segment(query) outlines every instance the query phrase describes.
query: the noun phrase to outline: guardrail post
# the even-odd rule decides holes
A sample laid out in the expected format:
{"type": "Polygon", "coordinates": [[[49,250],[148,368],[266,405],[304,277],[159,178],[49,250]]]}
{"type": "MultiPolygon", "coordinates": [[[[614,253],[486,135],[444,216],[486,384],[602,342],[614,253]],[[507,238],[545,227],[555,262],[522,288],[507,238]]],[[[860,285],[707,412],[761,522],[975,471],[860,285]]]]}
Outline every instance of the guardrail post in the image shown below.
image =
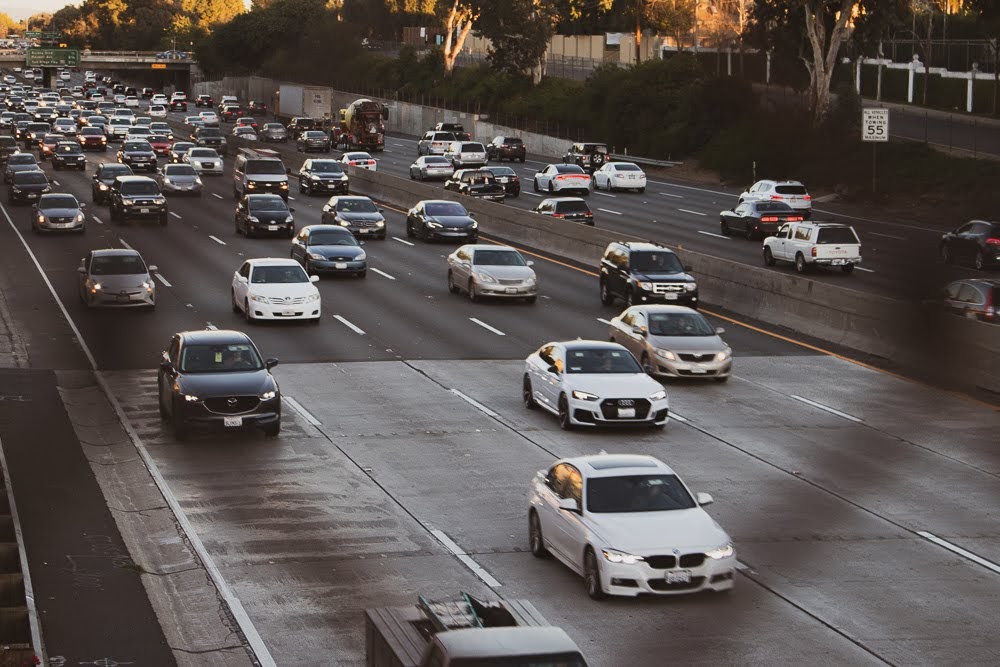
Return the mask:
{"type": "Polygon", "coordinates": [[[978,69],[978,63],[972,63],[972,68],[968,75],[966,109],[967,113],[972,113],[973,109],[973,96],[974,82],[978,69]]]}
{"type": "Polygon", "coordinates": [[[920,66],[919,54],[914,54],[912,60],[909,64],[908,76],[908,80],[907,103],[913,104],[915,69],[920,66]]]}

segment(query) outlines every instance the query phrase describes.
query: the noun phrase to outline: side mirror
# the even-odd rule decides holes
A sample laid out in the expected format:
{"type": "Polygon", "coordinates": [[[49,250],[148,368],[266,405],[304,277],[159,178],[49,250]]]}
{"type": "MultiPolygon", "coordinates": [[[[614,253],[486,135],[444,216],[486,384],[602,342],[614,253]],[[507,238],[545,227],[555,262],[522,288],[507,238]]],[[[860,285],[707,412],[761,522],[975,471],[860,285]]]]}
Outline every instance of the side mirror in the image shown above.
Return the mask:
{"type": "Polygon", "coordinates": [[[81,202],[80,201],[79,206],[81,210],[87,208],[87,204],[85,202],[81,202]]]}
{"type": "Polygon", "coordinates": [[[161,361],[160,366],[161,370],[167,373],[173,374],[174,370],[173,365],[168,361],[161,361]]]}
{"type": "Polygon", "coordinates": [[[291,170],[290,167],[286,167],[286,172],[287,174],[291,174],[291,170]]]}
{"type": "Polygon", "coordinates": [[[380,208],[378,209],[377,209],[380,214],[384,214],[384,209],[380,208]]]}
{"type": "Polygon", "coordinates": [[[721,335],[725,333],[725,329],[722,327],[715,327],[715,332],[717,335],[721,335]]]}
{"type": "Polygon", "coordinates": [[[547,372],[548,372],[552,374],[558,375],[559,373],[558,367],[554,365],[548,367],[547,372]]]}
{"type": "Polygon", "coordinates": [[[561,498],[559,501],[558,506],[560,510],[573,512],[578,513],[580,512],[579,502],[574,498],[561,498]]]}
{"type": "Polygon", "coordinates": [[[644,337],[647,333],[645,327],[635,325],[631,328],[633,333],[644,337]]]}
{"type": "Polygon", "coordinates": [[[77,272],[85,275],[87,272],[86,268],[83,266],[81,266],[77,268],[77,272]]]}
{"type": "Polygon", "coordinates": [[[292,207],[289,207],[288,210],[289,212],[293,212],[296,210],[292,207]]]}
{"type": "Polygon", "coordinates": [[[364,241],[359,241],[358,244],[359,246],[363,246],[367,243],[364,241]]]}
{"type": "Polygon", "coordinates": [[[528,260],[526,263],[526,265],[530,267],[535,265],[535,262],[532,260],[528,260]]]}
{"type": "Polygon", "coordinates": [[[279,361],[277,358],[268,358],[265,362],[265,368],[269,370],[273,368],[278,365],[279,361]]]}
{"type": "Polygon", "coordinates": [[[158,271],[158,266],[156,265],[151,265],[146,268],[148,268],[148,272],[152,273],[158,271]]]}
{"type": "Polygon", "coordinates": [[[473,219],[475,219],[476,215],[475,213],[469,213],[469,217],[473,219]]]}
{"type": "Polygon", "coordinates": [[[317,275],[310,275],[309,278],[311,283],[315,283],[319,282],[321,276],[317,275]]]}
{"type": "Polygon", "coordinates": [[[713,503],[714,501],[713,497],[709,493],[699,492],[696,495],[696,501],[699,506],[705,506],[713,503]]]}
{"type": "Polygon", "coordinates": [[[690,272],[693,270],[691,266],[689,265],[684,265],[683,268],[685,272],[690,272]]]}

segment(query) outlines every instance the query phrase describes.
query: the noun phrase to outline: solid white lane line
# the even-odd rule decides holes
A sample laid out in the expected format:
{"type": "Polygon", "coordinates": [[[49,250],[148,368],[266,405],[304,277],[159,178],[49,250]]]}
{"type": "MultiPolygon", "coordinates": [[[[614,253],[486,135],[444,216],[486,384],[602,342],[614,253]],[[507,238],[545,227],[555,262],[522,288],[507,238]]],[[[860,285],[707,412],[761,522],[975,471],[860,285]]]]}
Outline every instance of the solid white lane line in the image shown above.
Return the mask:
{"type": "Polygon", "coordinates": [[[309,423],[315,427],[319,427],[323,424],[318,420],[294,399],[286,395],[282,396],[283,401],[287,403],[309,423]]]}
{"type": "Polygon", "coordinates": [[[604,212],[613,214],[618,215],[624,215],[620,212],[603,208],[598,208],[598,210],[604,212]]]}
{"type": "Polygon", "coordinates": [[[979,556],[945,540],[925,531],[917,531],[918,535],[930,541],[996,573],[1000,575],[1000,565],[979,556]]]}
{"type": "Polygon", "coordinates": [[[667,412],[670,418],[683,423],[686,423],[690,420],[674,412],[667,412]]]}
{"type": "Polygon", "coordinates": [[[618,196],[613,194],[602,192],[596,190],[591,193],[593,194],[607,197],[616,198],[618,196]]]}
{"type": "Polygon", "coordinates": [[[215,197],[219,199],[223,199],[223,196],[216,193],[212,193],[214,197],[215,197]]]}
{"type": "Polygon", "coordinates": [[[334,319],[336,319],[359,335],[365,335],[365,331],[361,329],[349,321],[345,318],[339,315],[333,315],[334,319]]]}
{"type": "Polygon", "coordinates": [[[162,284],[166,287],[172,287],[172,284],[165,279],[159,272],[153,274],[156,279],[162,284]]]}
{"type": "Polygon", "coordinates": [[[371,271],[380,275],[390,280],[396,280],[394,277],[376,268],[372,267],[369,267],[371,271]]]}
{"type": "Polygon", "coordinates": [[[683,199],[684,197],[680,195],[673,194],[664,192],[657,193],[663,196],[666,196],[674,198],[679,198],[683,199]]]}
{"type": "Polygon", "coordinates": [[[865,268],[855,265],[855,270],[861,271],[864,272],[873,273],[876,272],[872,269],[865,268]]]}
{"type": "Polygon", "coordinates": [[[396,241],[402,243],[409,246],[414,246],[415,244],[404,239],[397,237],[391,237],[396,241]]]}
{"type": "Polygon", "coordinates": [[[792,398],[816,408],[856,423],[864,423],[863,419],[845,413],[825,405],[797,395],[791,395],[792,398]]]}
{"type": "Polygon", "coordinates": [[[602,318],[596,318],[597,320],[598,321],[602,323],[607,325],[611,325],[611,323],[609,320],[602,318]]]}
{"type": "Polygon", "coordinates": [[[437,529],[431,529],[430,531],[438,540],[443,545],[464,564],[468,567],[471,572],[487,585],[493,588],[499,588],[502,584],[475,561],[459,546],[442,531],[437,529]]]}
{"type": "Polygon", "coordinates": [[[170,215],[178,219],[181,219],[181,216],[178,214],[172,211],[169,211],[170,215]]]}
{"type": "Polygon", "coordinates": [[[702,216],[706,216],[708,214],[701,212],[687,209],[679,208],[676,210],[683,212],[696,215],[702,216]]]}
{"type": "Polygon", "coordinates": [[[104,224],[102,220],[95,215],[91,215],[92,219],[98,224],[104,224]]]}
{"type": "Polygon", "coordinates": [[[213,235],[209,235],[209,238],[221,245],[225,246],[226,244],[227,246],[226,242],[225,242],[213,235]]]}
{"type": "Polygon", "coordinates": [[[868,235],[902,241],[908,240],[904,237],[887,234],[875,232],[862,232],[868,235]]]}
{"type": "Polygon", "coordinates": [[[535,197],[542,198],[544,195],[537,193],[536,193],[529,191],[522,190],[522,194],[524,194],[535,197]]]}
{"type": "Polygon", "coordinates": [[[450,392],[456,395],[477,409],[491,417],[499,417],[498,413],[493,411],[457,389],[451,387],[450,392]]]}
{"type": "Polygon", "coordinates": [[[135,250],[123,239],[119,239],[120,243],[126,248],[130,250],[135,250]]]}
{"type": "Polygon", "coordinates": [[[487,324],[476,318],[469,317],[469,320],[486,329],[500,336],[505,336],[505,333],[487,324]]]}
{"type": "Polygon", "coordinates": [[[723,235],[705,231],[699,229],[697,233],[710,236],[726,240],[730,240],[730,238],[723,235]]]}

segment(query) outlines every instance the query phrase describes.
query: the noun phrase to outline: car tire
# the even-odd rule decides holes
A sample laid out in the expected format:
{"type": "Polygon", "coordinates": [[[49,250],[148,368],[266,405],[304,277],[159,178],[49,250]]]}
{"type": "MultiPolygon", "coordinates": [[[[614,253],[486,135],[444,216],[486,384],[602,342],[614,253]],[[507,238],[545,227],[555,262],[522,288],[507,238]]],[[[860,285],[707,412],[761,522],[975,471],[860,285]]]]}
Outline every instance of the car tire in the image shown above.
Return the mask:
{"type": "Polygon", "coordinates": [[[242,232],[238,218],[234,218],[234,223],[235,233],[238,237],[242,232]]]}
{"type": "Polygon", "coordinates": [[[539,188],[537,179],[533,179],[533,188],[536,193],[540,192],[540,188],[539,188]]]}
{"type": "Polygon", "coordinates": [[[522,401],[526,410],[532,410],[536,409],[538,405],[533,396],[533,391],[530,379],[527,373],[523,376],[522,389],[522,401]]]}
{"type": "Polygon", "coordinates": [[[652,377],[655,371],[655,367],[651,362],[648,354],[644,352],[641,357],[640,363],[643,370],[646,374],[652,377]]]}
{"type": "Polygon", "coordinates": [[[802,253],[797,253],[795,259],[795,268],[798,273],[803,274],[809,269],[802,253]]]}
{"type": "Polygon", "coordinates": [[[607,306],[613,304],[615,298],[608,288],[606,281],[602,280],[600,282],[600,299],[602,304],[607,306]]]}
{"type": "Polygon", "coordinates": [[[231,290],[231,304],[232,312],[236,313],[240,313],[240,308],[237,302],[235,292],[234,290],[231,290]]]}
{"type": "Polygon", "coordinates": [[[558,401],[558,415],[559,425],[562,430],[568,431],[573,430],[573,425],[571,421],[568,403],[568,400],[565,394],[561,394],[558,401]]]}
{"type": "Polygon", "coordinates": [[[467,291],[469,300],[474,303],[478,302],[480,299],[479,295],[476,293],[474,281],[470,279],[467,285],[467,291]]]}
{"type": "Polygon", "coordinates": [[[162,393],[162,377],[158,382],[158,409],[161,420],[166,420],[169,418],[169,414],[165,407],[165,404],[162,393]]]}
{"type": "Polygon", "coordinates": [[[535,304],[537,301],[537,296],[531,296],[525,298],[525,302],[528,304],[535,304]]]}
{"type": "Polygon", "coordinates": [[[417,236],[416,235],[409,220],[408,219],[406,226],[406,234],[408,238],[414,238],[417,236]]]}
{"type": "Polygon", "coordinates": [[[771,250],[769,247],[764,247],[763,252],[763,259],[766,266],[774,266],[776,263],[771,250]]]}
{"type": "MultiPolygon", "coordinates": [[[[550,194],[554,194],[555,192],[554,184],[550,181],[549,185],[548,186],[548,191],[550,194]]],[[[589,189],[588,192],[589,194],[589,189]]]]}
{"type": "Polygon", "coordinates": [[[729,237],[731,234],[731,230],[729,226],[727,221],[724,220],[720,222],[720,233],[724,236],[729,237]]]}
{"type": "Polygon", "coordinates": [[[602,600],[606,598],[606,594],[603,589],[601,583],[599,566],[597,558],[592,548],[588,547],[584,555],[584,576],[585,588],[589,597],[594,600],[602,600]]]}
{"type": "Polygon", "coordinates": [[[249,306],[248,299],[244,299],[244,317],[247,324],[253,324],[254,320],[251,310],[249,306]]]}
{"type": "Polygon", "coordinates": [[[729,375],[724,375],[726,376],[717,376],[713,379],[718,383],[727,383],[730,377],[729,375]]]}
{"type": "Polygon", "coordinates": [[[646,189],[645,187],[638,188],[638,190],[639,195],[644,193],[646,189]]]}
{"type": "Polygon", "coordinates": [[[982,252],[977,252],[973,262],[974,269],[981,271],[985,269],[985,265],[982,252]]]}
{"type": "Polygon", "coordinates": [[[850,275],[853,273],[855,266],[854,264],[846,264],[841,267],[841,271],[846,275],[850,275]]]}
{"type": "Polygon", "coordinates": [[[532,509],[529,513],[529,543],[531,554],[537,558],[545,558],[550,554],[545,546],[540,521],[536,512],[532,509]]]}
{"type": "Polygon", "coordinates": [[[279,435],[281,427],[280,421],[275,424],[262,427],[260,427],[265,437],[275,437],[279,435]]]}
{"type": "Polygon", "coordinates": [[[447,283],[449,292],[453,294],[457,294],[460,292],[460,288],[456,285],[454,283],[452,271],[449,270],[447,276],[447,283]]]}

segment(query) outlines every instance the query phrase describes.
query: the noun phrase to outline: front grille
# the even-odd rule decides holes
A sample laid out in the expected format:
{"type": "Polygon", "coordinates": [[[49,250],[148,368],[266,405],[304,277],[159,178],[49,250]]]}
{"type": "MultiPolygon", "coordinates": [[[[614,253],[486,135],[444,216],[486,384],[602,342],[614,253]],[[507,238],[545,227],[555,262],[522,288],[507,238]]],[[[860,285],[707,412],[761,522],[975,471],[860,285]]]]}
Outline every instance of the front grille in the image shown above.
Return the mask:
{"type": "Polygon", "coordinates": [[[329,256],[328,259],[329,261],[342,262],[347,262],[356,261],[356,257],[338,256],[329,256]]]}
{"type": "Polygon", "coordinates": [[[305,303],[306,299],[305,297],[269,297],[267,303],[274,305],[297,305],[305,303]]]}
{"type": "Polygon", "coordinates": [[[679,356],[681,360],[689,362],[705,362],[713,360],[715,356],[715,352],[708,352],[706,353],[680,353],[679,356]]]}
{"type": "Polygon", "coordinates": [[[663,579],[650,579],[647,583],[651,589],[662,592],[690,590],[699,588],[703,583],[705,578],[701,576],[697,577],[692,577],[689,583],[673,583],[669,584],[663,579]]]}
{"type": "Polygon", "coordinates": [[[72,223],[75,219],[72,217],[53,217],[48,220],[54,224],[63,224],[72,223]]]}
{"type": "Polygon", "coordinates": [[[510,279],[501,279],[497,282],[502,285],[509,285],[513,286],[516,285],[520,285],[524,282],[522,280],[510,279]]]}
{"type": "Polygon", "coordinates": [[[210,411],[219,414],[238,414],[254,410],[258,406],[260,401],[257,396],[238,396],[234,397],[229,397],[209,398],[204,401],[205,407],[210,411]]]}
{"type": "Polygon", "coordinates": [[[700,566],[703,564],[706,557],[704,553],[692,553],[682,555],[679,560],[679,566],[682,568],[695,568],[700,566]]]}
{"type": "Polygon", "coordinates": [[[655,555],[645,557],[646,562],[652,569],[673,569],[676,565],[676,557],[672,555],[655,555]]]}
{"type": "Polygon", "coordinates": [[[685,283],[653,283],[653,292],[657,294],[662,294],[676,292],[682,292],[685,288],[685,283]]]}
{"type": "Polygon", "coordinates": [[[600,408],[604,419],[623,420],[635,419],[639,420],[646,419],[651,405],[647,399],[622,399],[606,399],[600,403],[600,408]],[[618,408],[635,408],[635,417],[629,418],[622,418],[618,416],[618,408]]]}

